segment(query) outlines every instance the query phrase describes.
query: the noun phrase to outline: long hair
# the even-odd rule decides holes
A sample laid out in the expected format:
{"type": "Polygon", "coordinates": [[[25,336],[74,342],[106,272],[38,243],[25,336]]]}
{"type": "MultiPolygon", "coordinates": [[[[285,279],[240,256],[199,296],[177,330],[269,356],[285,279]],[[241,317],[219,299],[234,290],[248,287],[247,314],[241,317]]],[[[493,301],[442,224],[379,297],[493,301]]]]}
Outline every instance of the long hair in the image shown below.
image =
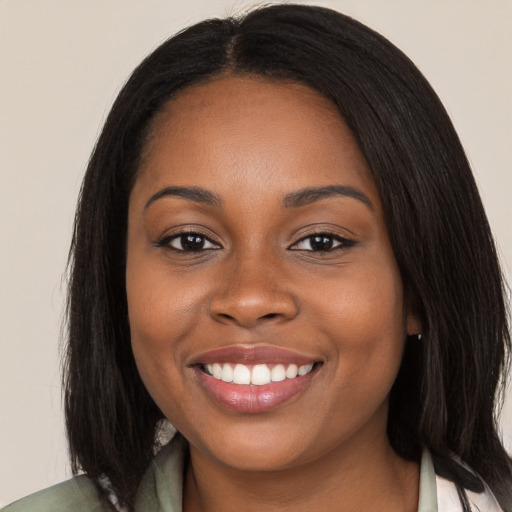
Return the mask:
{"type": "Polygon", "coordinates": [[[355,20],[325,8],[294,5],[276,5],[255,10],[242,17],[209,20],[195,25],[163,43],[138,66],[116,99],[89,162],[80,195],[70,256],[71,274],[68,303],[69,341],[66,357],[65,392],[66,423],[73,469],[85,471],[103,493],[100,481],[106,476],[119,500],[131,510],[138,485],[156,450],[158,423],[164,417],[147,392],[137,372],[131,348],[125,288],[126,238],[128,201],[152,118],[179,90],[224,74],[264,76],[271,80],[290,80],[305,84],[329,99],[353,132],[369,164],[382,201],[389,234],[402,277],[407,303],[422,318],[422,341],[408,339],[400,371],[391,393],[387,436],[398,455],[418,461],[422,447],[430,449],[438,472],[457,483],[465,509],[469,510],[463,489],[482,490],[481,480],[456,461],[472,468],[489,485],[505,510],[512,511],[512,464],[497,435],[496,407],[503,382],[510,341],[503,281],[487,219],[466,157],[448,115],[431,87],[410,60],[387,40],[355,20]]]}

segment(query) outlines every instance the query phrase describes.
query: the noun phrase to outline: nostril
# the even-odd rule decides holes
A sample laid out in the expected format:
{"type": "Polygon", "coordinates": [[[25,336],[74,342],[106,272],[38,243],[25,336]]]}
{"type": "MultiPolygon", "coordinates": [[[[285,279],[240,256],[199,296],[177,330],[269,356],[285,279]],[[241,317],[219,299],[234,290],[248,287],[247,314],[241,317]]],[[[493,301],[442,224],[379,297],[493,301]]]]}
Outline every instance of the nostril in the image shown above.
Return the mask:
{"type": "Polygon", "coordinates": [[[229,320],[235,320],[235,317],[225,313],[219,313],[218,316],[224,319],[229,320]]]}
{"type": "Polygon", "coordinates": [[[220,312],[216,314],[217,319],[224,322],[242,324],[247,325],[251,324],[252,325],[260,321],[270,320],[282,317],[283,315],[276,313],[270,313],[259,316],[254,316],[250,315],[246,317],[242,314],[236,315],[231,315],[227,313],[222,313],[220,312]]]}
{"type": "Polygon", "coordinates": [[[287,294],[282,294],[278,296],[273,293],[241,293],[229,290],[229,293],[218,294],[212,298],[209,307],[209,313],[213,318],[222,323],[233,323],[242,326],[249,327],[253,327],[260,322],[274,322],[282,320],[288,320],[294,318],[298,312],[294,300],[287,294]]]}

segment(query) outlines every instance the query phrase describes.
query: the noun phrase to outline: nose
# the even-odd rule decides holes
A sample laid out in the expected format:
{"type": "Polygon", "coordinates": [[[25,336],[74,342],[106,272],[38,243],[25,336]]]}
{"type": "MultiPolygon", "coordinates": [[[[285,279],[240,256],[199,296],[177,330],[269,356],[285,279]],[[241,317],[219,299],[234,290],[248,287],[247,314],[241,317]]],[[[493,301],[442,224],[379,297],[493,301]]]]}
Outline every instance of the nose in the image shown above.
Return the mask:
{"type": "Polygon", "coordinates": [[[297,315],[298,305],[292,294],[288,289],[288,284],[284,274],[273,268],[270,262],[255,258],[231,263],[228,268],[224,268],[219,277],[219,285],[210,302],[210,314],[217,322],[235,325],[246,328],[252,328],[265,323],[291,320],[297,315]]]}

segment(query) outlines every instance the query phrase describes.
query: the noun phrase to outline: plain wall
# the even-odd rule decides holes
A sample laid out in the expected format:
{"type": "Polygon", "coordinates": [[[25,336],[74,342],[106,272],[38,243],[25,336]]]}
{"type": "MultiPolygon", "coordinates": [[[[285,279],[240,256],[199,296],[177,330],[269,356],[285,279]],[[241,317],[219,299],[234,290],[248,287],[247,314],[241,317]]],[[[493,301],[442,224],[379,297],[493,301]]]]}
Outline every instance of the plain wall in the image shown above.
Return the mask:
{"type": "MultiPolygon", "coordinates": [[[[118,90],[141,58],[174,32],[206,17],[227,15],[253,3],[228,0],[0,0],[0,453],[0,505],[69,477],[60,396],[59,344],[66,260],[76,199],[84,169],[103,120],[118,90]]],[[[512,242],[510,193],[512,189],[512,102],[510,96],[512,89],[512,2],[505,0],[400,0],[328,0],[316,3],[347,13],[376,29],[404,50],[427,76],[449,111],[471,160],[509,279],[512,265],[512,242]]],[[[508,399],[502,421],[506,443],[512,448],[512,402],[508,399]]]]}

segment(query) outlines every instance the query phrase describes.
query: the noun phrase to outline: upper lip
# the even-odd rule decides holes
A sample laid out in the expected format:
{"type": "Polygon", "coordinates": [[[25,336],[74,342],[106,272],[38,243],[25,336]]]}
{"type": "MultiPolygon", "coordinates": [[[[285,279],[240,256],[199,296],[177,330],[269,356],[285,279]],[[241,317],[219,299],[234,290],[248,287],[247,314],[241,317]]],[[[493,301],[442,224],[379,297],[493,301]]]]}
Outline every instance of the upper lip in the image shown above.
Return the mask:
{"type": "Polygon", "coordinates": [[[299,366],[312,363],[319,361],[319,359],[276,346],[266,345],[256,345],[252,346],[240,345],[234,345],[205,352],[193,357],[192,364],[237,363],[253,365],[266,363],[281,364],[295,364],[299,366]]]}

